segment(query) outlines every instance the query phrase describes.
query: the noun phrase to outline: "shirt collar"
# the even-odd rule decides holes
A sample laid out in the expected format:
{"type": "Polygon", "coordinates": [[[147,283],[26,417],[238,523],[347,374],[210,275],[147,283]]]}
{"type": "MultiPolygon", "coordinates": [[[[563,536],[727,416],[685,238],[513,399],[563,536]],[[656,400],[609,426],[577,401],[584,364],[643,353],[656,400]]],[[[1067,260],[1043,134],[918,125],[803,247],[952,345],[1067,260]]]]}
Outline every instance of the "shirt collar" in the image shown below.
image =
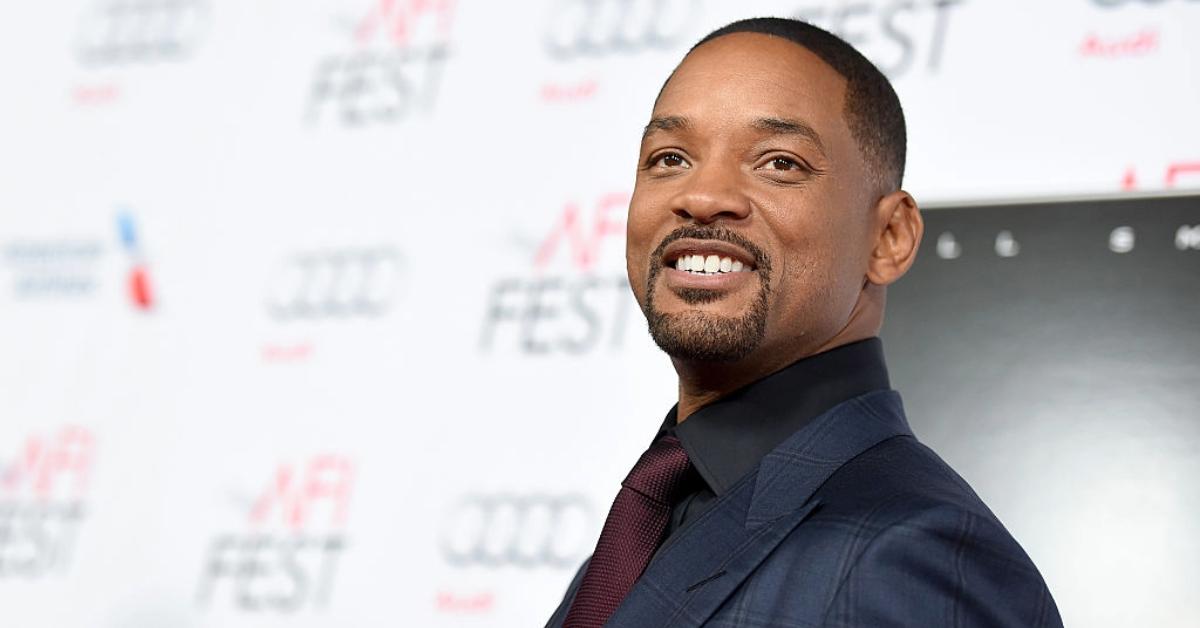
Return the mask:
{"type": "Polygon", "coordinates": [[[870,338],[802,359],[697,411],[681,424],[676,425],[677,407],[671,408],[658,434],[673,432],[681,441],[694,467],[711,490],[719,496],[755,467],[761,459],[809,421],[842,402],[872,391],[891,388],[879,338],[870,338]]]}

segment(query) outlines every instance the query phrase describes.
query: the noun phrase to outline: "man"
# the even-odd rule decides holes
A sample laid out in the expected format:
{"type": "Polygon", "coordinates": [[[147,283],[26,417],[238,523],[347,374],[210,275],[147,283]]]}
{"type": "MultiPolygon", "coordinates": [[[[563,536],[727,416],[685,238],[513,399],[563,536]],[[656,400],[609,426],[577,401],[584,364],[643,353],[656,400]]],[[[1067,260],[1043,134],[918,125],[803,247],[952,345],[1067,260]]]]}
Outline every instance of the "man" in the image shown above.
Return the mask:
{"type": "Polygon", "coordinates": [[[650,448],[624,481],[591,560],[580,569],[549,627],[763,626],[1061,626],[1057,608],[1034,564],[965,482],[910,433],[897,392],[890,391],[879,339],[887,287],[911,267],[924,229],[915,200],[900,188],[905,158],[905,127],[901,106],[887,79],[852,47],[825,31],[793,20],[757,19],[736,22],[709,35],[690,51],[663,87],[644,133],[628,221],[627,264],[629,278],[655,341],[670,356],[679,376],[679,399],[650,448]]]}

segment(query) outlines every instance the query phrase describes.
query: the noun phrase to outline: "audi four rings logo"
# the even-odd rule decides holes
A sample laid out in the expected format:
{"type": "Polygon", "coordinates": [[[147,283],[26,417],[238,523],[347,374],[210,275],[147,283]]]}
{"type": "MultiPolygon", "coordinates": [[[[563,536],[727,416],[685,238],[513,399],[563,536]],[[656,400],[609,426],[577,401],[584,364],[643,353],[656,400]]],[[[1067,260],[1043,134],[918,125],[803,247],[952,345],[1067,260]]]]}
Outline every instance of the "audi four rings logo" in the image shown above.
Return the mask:
{"type": "Polygon", "coordinates": [[[458,566],[472,566],[534,568],[542,567],[561,568],[575,568],[591,550],[595,542],[594,513],[588,501],[580,495],[476,495],[465,498],[451,512],[441,540],[442,553],[448,563],[458,566]]]}
{"type": "Polygon", "coordinates": [[[145,61],[177,59],[187,55],[198,43],[207,28],[210,16],[208,2],[204,0],[97,0],[83,16],[77,40],[77,53],[82,63],[95,66],[145,61]]]}
{"type": "Polygon", "coordinates": [[[267,291],[267,308],[271,315],[283,319],[333,317],[376,316],[386,312],[396,295],[402,270],[402,260],[398,251],[389,246],[363,249],[338,249],[297,254],[286,261],[271,279],[267,291]]]}
{"type": "Polygon", "coordinates": [[[697,0],[557,0],[551,8],[545,44],[549,53],[558,59],[568,60],[580,57],[593,57],[616,53],[634,53],[652,49],[666,49],[678,44],[685,35],[699,13],[697,0]]]}

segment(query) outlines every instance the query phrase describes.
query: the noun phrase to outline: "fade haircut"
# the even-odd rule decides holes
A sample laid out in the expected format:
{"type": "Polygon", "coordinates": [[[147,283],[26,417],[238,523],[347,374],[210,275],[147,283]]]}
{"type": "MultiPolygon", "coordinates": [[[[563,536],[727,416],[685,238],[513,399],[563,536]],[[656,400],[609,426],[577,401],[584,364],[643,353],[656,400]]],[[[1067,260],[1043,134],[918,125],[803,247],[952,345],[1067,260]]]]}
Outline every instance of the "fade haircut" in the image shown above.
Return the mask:
{"type": "Polygon", "coordinates": [[[814,54],[845,78],[847,82],[843,115],[849,129],[869,167],[876,171],[878,181],[892,191],[901,187],[906,157],[906,125],[900,101],[888,79],[877,67],[847,42],[827,31],[800,20],[779,18],[751,18],[734,22],[712,32],[692,47],[688,52],[716,38],[733,33],[756,33],[780,37],[796,43],[814,54]]]}

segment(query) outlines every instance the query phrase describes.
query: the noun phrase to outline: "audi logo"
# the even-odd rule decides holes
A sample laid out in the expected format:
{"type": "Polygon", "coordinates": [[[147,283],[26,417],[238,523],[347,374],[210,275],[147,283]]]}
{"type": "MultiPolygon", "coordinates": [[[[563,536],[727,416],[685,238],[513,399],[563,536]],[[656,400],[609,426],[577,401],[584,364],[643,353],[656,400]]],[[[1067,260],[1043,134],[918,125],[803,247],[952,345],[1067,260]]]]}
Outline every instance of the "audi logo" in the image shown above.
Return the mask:
{"type": "Polygon", "coordinates": [[[588,501],[580,495],[477,495],[466,498],[450,511],[447,523],[442,529],[441,548],[445,561],[456,566],[472,566],[534,568],[542,567],[561,568],[575,568],[595,545],[594,513],[588,501]]]}
{"type": "Polygon", "coordinates": [[[551,8],[545,44],[549,53],[554,57],[564,60],[590,56],[594,57],[617,53],[634,53],[652,49],[668,49],[678,44],[686,34],[699,12],[697,0],[558,0],[551,8]]]}
{"type": "Polygon", "coordinates": [[[397,292],[402,271],[402,258],[395,249],[388,247],[361,249],[345,249],[302,253],[289,258],[270,280],[267,290],[267,309],[272,316],[282,319],[366,316],[377,316],[387,311],[397,292]]]}
{"type": "Polygon", "coordinates": [[[108,65],[133,62],[178,59],[191,52],[207,28],[210,17],[209,8],[206,0],[98,0],[83,16],[76,44],[77,54],[81,62],[87,65],[108,65]]]}

